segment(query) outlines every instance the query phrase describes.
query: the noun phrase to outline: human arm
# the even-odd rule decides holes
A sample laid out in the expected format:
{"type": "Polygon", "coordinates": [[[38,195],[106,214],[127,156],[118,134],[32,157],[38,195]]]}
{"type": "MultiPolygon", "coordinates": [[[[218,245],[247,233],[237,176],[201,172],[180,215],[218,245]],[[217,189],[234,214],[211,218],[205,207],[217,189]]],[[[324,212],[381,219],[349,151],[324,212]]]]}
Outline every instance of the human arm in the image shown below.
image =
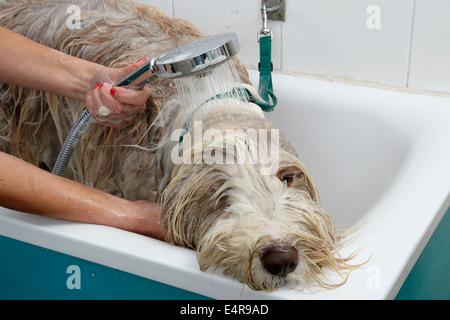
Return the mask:
{"type": "MultiPolygon", "coordinates": [[[[148,88],[138,91],[117,87],[114,96],[106,85],[99,87],[98,82],[112,83],[118,80],[145,61],[141,60],[132,65],[119,69],[109,68],[65,54],[32,41],[5,28],[0,27],[0,82],[41,90],[86,102],[88,108],[93,116],[101,105],[108,107],[112,112],[111,116],[98,119],[105,125],[120,126],[137,112],[142,112],[150,92],[148,88]]],[[[163,232],[159,224],[160,214],[159,205],[146,201],[127,201],[70,180],[53,175],[12,156],[0,152],[0,205],[15,210],[58,218],[82,222],[107,225],[163,239],[163,232]]]]}
{"type": "Polygon", "coordinates": [[[35,42],[4,27],[0,27],[0,82],[41,90],[85,102],[92,116],[104,124],[115,127],[119,127],[132,120],[134,115],[144,111],[146,101],[151,92],[147,86],[140,90],[134,90],[118,87],[111,92],[110,85],[118,80],[147,61],[142,59],[131,65],[118,69],[110,68],[85,60],[68,55],[35,42]],[[101,106],[105,106],[112,111],[109,116],[100,116],[96,113],[101,106]],[[100,87],[95,85],[102,83],[108,84],[100,87]]]}
{"type": "Polygon", "coordinates": [[[2,165],[0,171],[0,205],[14,210],[56,218],[80,222],[105,225],[149,236],[158,239],[164,240],[164,230],[160,222],[160,209],[158,204],[147,201],[130,201],[122,199],[101,191],[47,172],[13,156],[0,152],[0,161],[2,165]]]}

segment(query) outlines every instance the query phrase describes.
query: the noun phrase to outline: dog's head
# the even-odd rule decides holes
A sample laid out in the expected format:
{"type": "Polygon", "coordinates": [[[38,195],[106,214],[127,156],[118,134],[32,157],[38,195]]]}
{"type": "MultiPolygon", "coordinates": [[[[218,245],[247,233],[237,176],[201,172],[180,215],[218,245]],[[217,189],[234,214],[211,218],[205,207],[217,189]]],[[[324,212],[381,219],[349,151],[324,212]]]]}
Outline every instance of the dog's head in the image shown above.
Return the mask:
{"type": "Polygon", "coordinates": [[[220,268],[225,274],[236,278],[253,289],[271,291],[286,284],[307,286],[311,282],[319,283],[323,287],[331,288],[340,285],[326,281],[323,270],[327,268],[336,271],[343,276],[342,284],[347,278],[345,271],[353,268],[347,263],[350,258],[340,258],[338,251],[342,244],[343,235],[338,233],[331,218],[320,206],[318,193],[311,177],[285,136],[262,117],[252,116],[241,120],[208,122],[202,130],[202,140],[183,150],[188,161],[181,162],[174,166],[171,180],[164,191],[162,199],[163,219],[167,232],[166,241],[182,246],[195,249],[201,270],[220,268]]]}

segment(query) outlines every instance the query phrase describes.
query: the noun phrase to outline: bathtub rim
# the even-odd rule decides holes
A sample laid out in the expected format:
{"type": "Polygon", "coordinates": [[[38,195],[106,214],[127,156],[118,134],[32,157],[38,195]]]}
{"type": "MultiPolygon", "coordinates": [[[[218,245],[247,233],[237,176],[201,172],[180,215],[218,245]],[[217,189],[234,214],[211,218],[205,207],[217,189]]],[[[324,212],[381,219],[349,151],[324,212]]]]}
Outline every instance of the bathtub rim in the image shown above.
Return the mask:
{"type": "MultiPolygon", "coordinates": [[[[393,299],[426,243],[450,204],[450,168],[446,168],[445,164],[450,162],[450,147],[448,151],[442,147],[450,136],[450,128],[434,127],[430,125],[423,129],[428,134],[415,144],[408,166],[396,182],[401,193],[413,192],[417,196],[419,185],[411,183],[410,170],[415,170],[416,161],[420,161],[422,152],[429,152],[440,157],[428,159],[425,163],[429,166],[420,173],[423,177],[429,176],[421,185],[432,189],[432,196],[426,203],[420,199],[412,199],[411,203],[406,204],[400,199],[389,195],[368,212],[363,218],[369,221],[359,242],[365,245],[362,253],[375,253],[369,265],[378,266],[381,271],[381,288],[367,289],[367,281],[373,275],[364,270],[359,270],[353,273],[346,285],[336,290],[319,292],[315,294],[303,293],[284,288],[274,293],[256,292],[244,287],[236,281],[217,273],[213,275],[199,271],[194,252],[153,239],[110,227],[65,221],[22,213],[0,208],[0,231],[1,235],[117,269],[200,294],[221,299],[393,299]],[[407,221],[408,216],[395,217],[390,226],[385,226],[379,217],[388,217],[398,209],[408,210],[417,220],[401,239],[392,238],[392,234],[396,231],[393,225],[397,226],[407,221]],[[379,228],[385,228],[384,238],[380,244],[379,228]],[[397,251],[389,252],[388,244],[393,243],[397,251]],[[436,140],[430,138],[437,133],[441,134],[436,140]],[[421,216],[423,210],[430,213],[421,216]],[[394,266],[390,261],[397,260],[394,266]],[[156,258],[162,256],[163,260],[156,258]]],[[[445,116],[450,119],[450,99],[418,95],[373,88],[350,86],[318,80],[305,79],[274,73],[274,84],[283,81],[295,81],[302,84],[342,90],[362,90],[371,94],[393,95],[405,99],[425,101],[443,105],[432,109],[437,112],[432,118],[438,124],[443,124],[445,116]]],[[[284,93],[280,87],[276,94],[284,93]]],[[[253,79],[256,73],[250,72],[253,79]]]]}

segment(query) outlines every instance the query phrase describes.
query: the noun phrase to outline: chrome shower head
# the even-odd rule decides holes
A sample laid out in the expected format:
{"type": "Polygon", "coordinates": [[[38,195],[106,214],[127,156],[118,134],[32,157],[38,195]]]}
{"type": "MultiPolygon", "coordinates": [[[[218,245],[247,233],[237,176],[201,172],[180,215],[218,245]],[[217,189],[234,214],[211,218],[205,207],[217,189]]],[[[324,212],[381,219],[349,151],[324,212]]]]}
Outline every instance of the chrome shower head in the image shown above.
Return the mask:
{"type": "Polygon", "coordinates": [[[226,61],[237,53],[240,47],[235,33],[226,33],[222,34],[203,38],[172,50],[157,58],[152,59],[113,85],[114,86],[125,86],[129,87],[140,88],[154,80],[158,77],[167,78],[176,78],[190,76],[200,76],[206,73],[211,69],[226,61]]]}
{"type": "MultiPolygon", "coordinates": [[[[224,62],[236,54],[240,48],[238,42],[236,35],[233,33],[227,33],[201,39],[180,47],[176,48],[157,58],[152,59],[111,86],[125,86],[138,89],[149,83],[158,77],[167,78],[174,78],[190,76],[200,76],[206,73],[214,67],[224,62]]],[[[94,121],[88,110],[85,110],[71,130],[68,135],[61,150],[52,172],[62,176],[73,151],[81,135],[89,126],[94,121]]]]}

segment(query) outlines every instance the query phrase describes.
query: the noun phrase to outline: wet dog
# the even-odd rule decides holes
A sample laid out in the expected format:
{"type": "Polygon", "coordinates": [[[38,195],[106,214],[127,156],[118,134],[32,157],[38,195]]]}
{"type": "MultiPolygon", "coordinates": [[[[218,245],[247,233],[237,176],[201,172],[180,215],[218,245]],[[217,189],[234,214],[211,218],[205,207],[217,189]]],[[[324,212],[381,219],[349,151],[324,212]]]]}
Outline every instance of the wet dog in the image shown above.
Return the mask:
{"type": "MultiPolygon", "coordinates": [[[[218,93],[221,98],[207,99],[203,103],[187,105],[186,99],[171,81],[160,78],[151,84],[152,94],[147,103],[145,112],[119,130],[94,123],[84,134],[72,157],[65,176],[130,200],[144,199],[161,202],[162,220],[167,233],[166,241],[195,250],[202,271],[218,269],[257,290],[271,291],[287,284],[306,286],[314,282],[325,288],[333,288],[343,284],[354,267],[347,262],[354,257],[341,257],[338,252],[344,243],[345,233],[337,230],[331,218],[320,206],[318,193],[310,175],[284,134],[267,121],[259,107],[239,95],[218,93]],[[328,280],[326,274],[334,271],[342,276],[342,282],[335,283],[328,280]]],[[[166,16],[154,8],[122,0],[77,1],[81,19],[78,27],[72,29],[67,25],[69,1],[7,1],[0,2],[0,20],[2,25],[43,44],[72,55],[111,67],[123,67],[143,57],[157,57],[174,48],[203,37],[201,32],[188,22],[166,16]]],[[[48,170],[52,169],[63,140],[86,105],[79,102],[43,92],[2,84],[0,90],[0,149],[48,170]]],[[[217,72],[221,74],[229,72],[230,93],[249,86],[248,73],[236,58],[232,63],[223,64],[217,72]]],[[[208,82],[219,81],[220,77],[208,77],[208,82]]]]}

